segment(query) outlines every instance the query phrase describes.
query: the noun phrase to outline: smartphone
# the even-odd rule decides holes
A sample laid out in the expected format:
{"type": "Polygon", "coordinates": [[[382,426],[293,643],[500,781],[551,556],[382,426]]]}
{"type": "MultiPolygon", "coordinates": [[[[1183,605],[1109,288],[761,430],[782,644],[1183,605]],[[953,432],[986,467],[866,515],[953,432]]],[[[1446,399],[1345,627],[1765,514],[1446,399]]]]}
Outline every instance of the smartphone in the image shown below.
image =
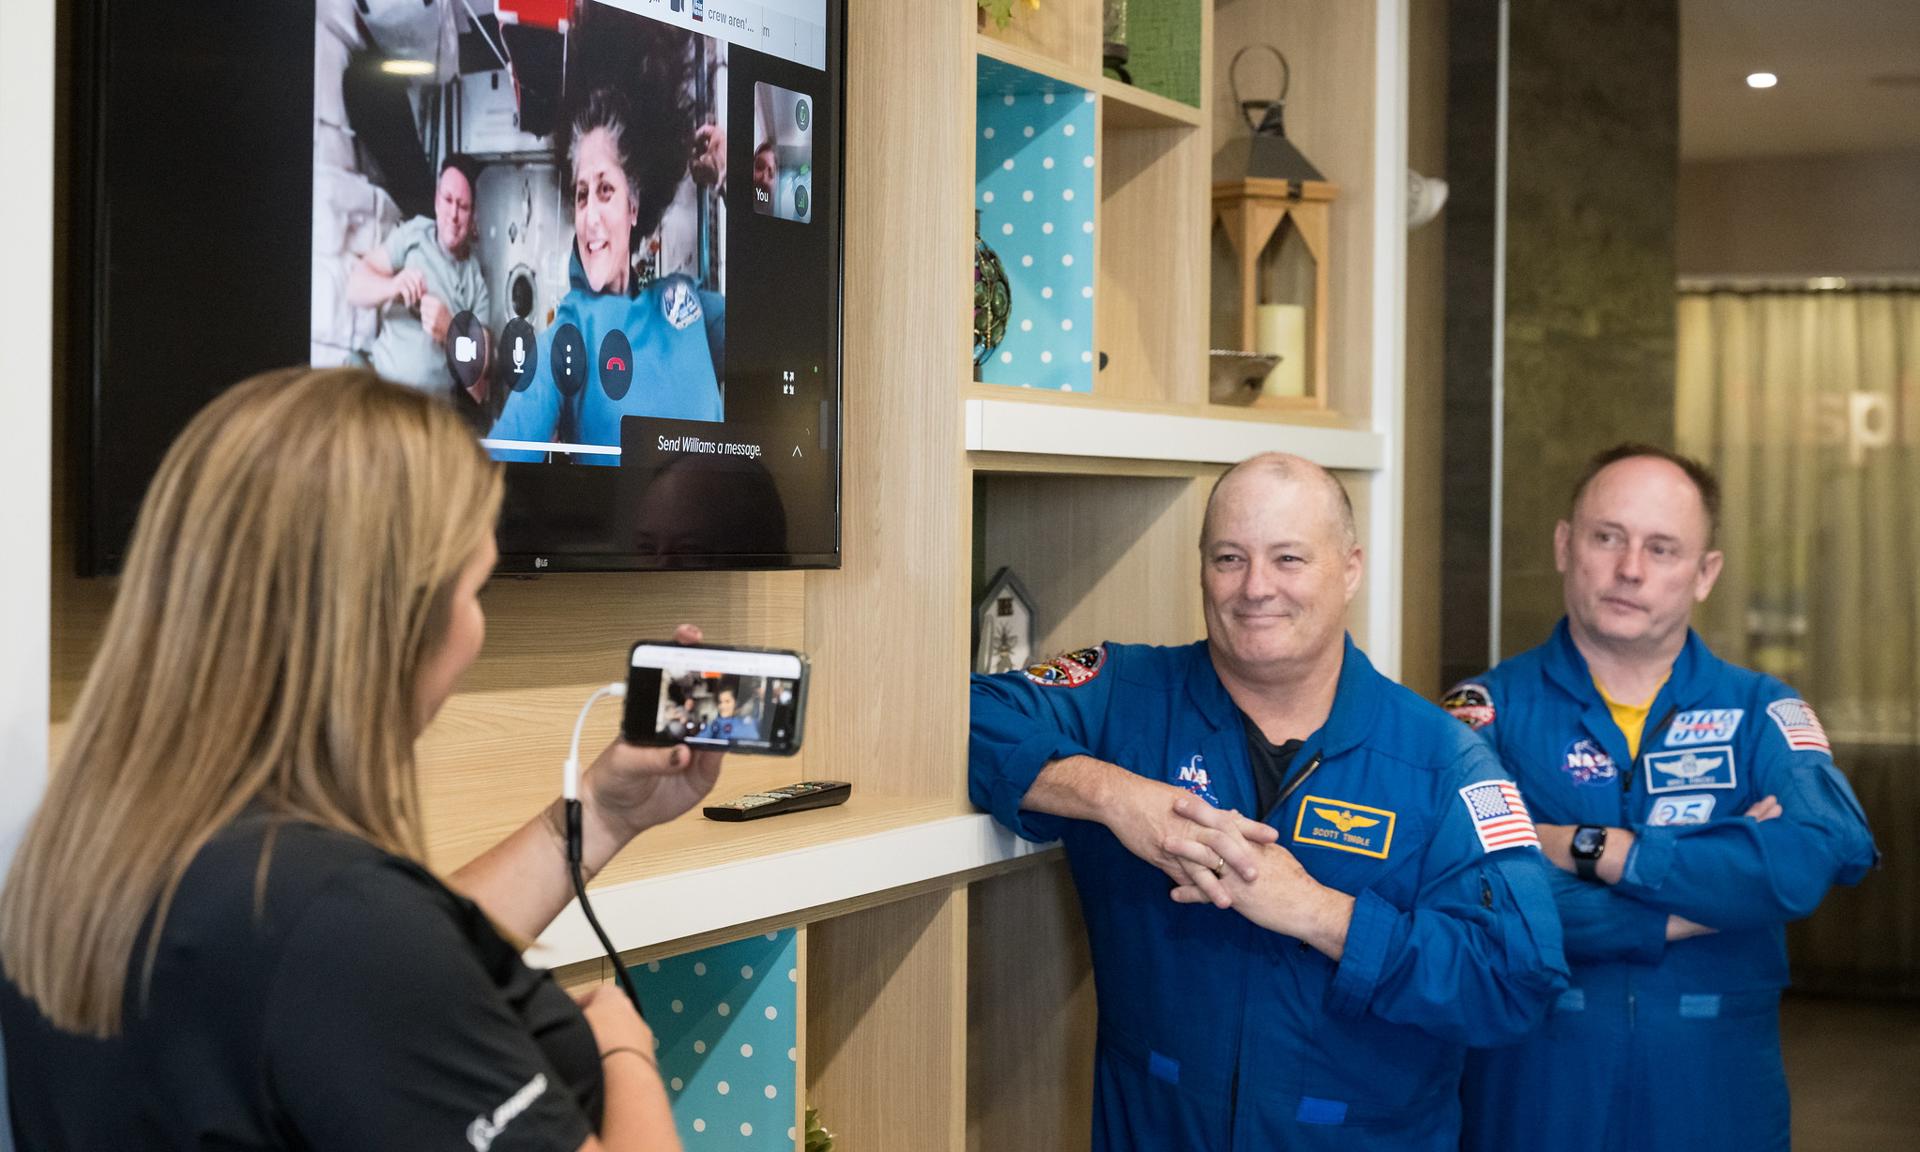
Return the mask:
{"type": "Polygon", "coordinates": [[[623,738],[636,745],[662,746],[680,743],[741,753],[784,756],[794,754],[802,745],[808,669],[805,657],[793,651],[689,645],[643,640],[632,647],[623,726],[623,738]]]}

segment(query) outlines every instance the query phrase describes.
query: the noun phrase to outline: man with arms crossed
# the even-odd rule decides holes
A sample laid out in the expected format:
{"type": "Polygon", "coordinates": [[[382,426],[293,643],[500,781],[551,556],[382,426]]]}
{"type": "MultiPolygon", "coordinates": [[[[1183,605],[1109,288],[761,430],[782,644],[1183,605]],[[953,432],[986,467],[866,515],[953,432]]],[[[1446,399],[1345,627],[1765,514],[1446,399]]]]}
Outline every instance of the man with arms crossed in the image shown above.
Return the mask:
{"type": "Polygon", "coordinates": [[[1781,681],[1724,663],[1690,630],[1691,609],[1711,592],[1724,558],[1713,547],[1719,488],[1702,465],[1662,449],[1627,444],[1593,460],[1553,538],[1567,613],[1547,642],[1450,691],[1444,706],[1490,741],[1526,794],[1553,874],[1573,979],[1542,1030],[1513,1047],[1471,1054],[1464,1090],[1466,1149],[1549,1148],[1557,1152],[1787,1149],[1788,1101],[1778,1037],[1778,992],[1788,981],[1784,924],[1810,914],[1832,883],[1856,883],[1877,857],[1860,808],[1838,771],[1815,713],[1781,681]]]}
{"type": "Polygon", "coordinates": [[[1520,798],[1489,749],[1439,711],[1380,675],[1344,633],[1345,614],[1364,570],[1346,493],[1332,476],[1304,459],[1269,453],[1230,469],[1211,493],[1200,545],[1207,640],[1180,648],[1101,644],[1022,671],[973,679],[969,786],[975,802],[1023,837],[1064,840],[1089,934],[1099,1009],[1092,1147],[1103,1152],[1227,1152],[1231,1149],[1455,1150],[1459,1134],[1458,1082],[1466,1045],[1509,1041],[1534,1026],[1565,980],[1545,864],[1520,798]]]}

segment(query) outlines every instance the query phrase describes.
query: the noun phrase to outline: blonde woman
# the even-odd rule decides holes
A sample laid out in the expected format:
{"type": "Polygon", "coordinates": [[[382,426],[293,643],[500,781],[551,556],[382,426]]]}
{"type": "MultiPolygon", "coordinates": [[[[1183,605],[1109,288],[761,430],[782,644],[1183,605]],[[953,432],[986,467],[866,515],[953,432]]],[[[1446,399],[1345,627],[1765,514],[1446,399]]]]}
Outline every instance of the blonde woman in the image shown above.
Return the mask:
{"type": "MultiPolygon", "coordinates": [[[[361,371],[298,369],[250,379],[211,403],[173,445],[147,494],[103,642],[71,720],[71,735],[0,898],[0,1009],[16,1141],[32,1149],[458,1149],[468,1152],[678,1149],[647,1025],[609,989],[575,1005],[544,975],[527,969],[507,939],[535,937],[571,897],[552,814],[535,819],[444,884],[425,869],[413,743],[480,650],[501,478],[449,406],[361,371]]],[[[615,742],[584,777],[587,866],[597,868],[639,831],[682,813],[712,788],[720,758],[683,747],[647,751],[615,742]]]]}

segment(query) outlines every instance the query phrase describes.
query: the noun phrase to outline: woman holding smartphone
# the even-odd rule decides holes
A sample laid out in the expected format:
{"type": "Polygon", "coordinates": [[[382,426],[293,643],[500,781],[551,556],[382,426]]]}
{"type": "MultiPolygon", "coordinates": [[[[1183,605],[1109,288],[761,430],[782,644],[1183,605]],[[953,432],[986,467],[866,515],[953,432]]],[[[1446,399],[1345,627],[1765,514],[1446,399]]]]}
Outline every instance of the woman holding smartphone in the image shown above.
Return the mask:
{"type": "MultiPolygon", "coordinates": [[[[555,805],[443,883],[426,869],[413,743],[481,649],[485,621],[478,595],[492,567],[502,479],[450,406],[359,370],[293,370],[253,378],[213,401],[173,444],[143,503],[118,594],[47,792],[0,894],[0,1013],[15,1137],[23,1149],[458,1149],[476,1152],[678,1149],[648,1027],[610,985],[574,1002],[521,961],[512,939],[533,939],[572,897],[555,805]]],[[[585,865],[596,871],[636,834],[697,804],[715,783],[720,756],[679,747],[642,749],[615,741],[583,777],[585,865]]]]}

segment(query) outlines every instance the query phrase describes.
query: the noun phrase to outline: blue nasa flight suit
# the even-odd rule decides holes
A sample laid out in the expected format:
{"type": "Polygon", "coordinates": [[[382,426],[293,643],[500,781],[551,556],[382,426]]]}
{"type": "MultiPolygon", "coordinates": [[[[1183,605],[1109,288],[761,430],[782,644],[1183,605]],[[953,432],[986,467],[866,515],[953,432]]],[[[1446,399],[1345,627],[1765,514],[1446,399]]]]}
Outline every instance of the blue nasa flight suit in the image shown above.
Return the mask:
{"type": "Polygon", "coordinates": [[[1349,638],[1331,715],[1297,755],[1295,774],[1318,762],[1267,819],[1314,879],[1357,897],[1342,959],[1338,964],[1301,942],[1260,928],[1235,911],[1173,902],[1167,876],[1133,855],[1102,825],[1020,810],[1023,798],[1042,768],[1054,759],[1086,753],[1254,817],[1255,792],[1241,715],[1214,672],[1205,642],[1185,647],[1103,646],[1024,671],[972,679],[970,789],[973,801],[1023,838],[1063,840],[1089,934],[1099,1012],[1092,1147],[1100,1152],[1250,1152],[1269,1149],[1448,1150],[1458,1147],[1458,1083],[1465,1046],[1511,1040],[1535,1026],[1566,980],[1545,862],[1536,846],[1484,849],[1464,791],[1498,792],[1505,777],[1491,753],[1443,713],[1380,675],[1349,638]]]}
{"type": "Polygon", "coordinates": [[[1448,707],[1487,737],[1518,781],[1538,822],[1629,827],[1637,837],[1620,883],[1611,887],[1553,871],[1573,980],[1538,1033],[1511,1047],[1470,1054],[1464,1088],[1466,1150],[1552,1149],[1556,1152],[1786,1149],[1789,1144],[1788,1100],[1778,1034],[1778,991],[1789,982],[1784,923],[1809,915],[1832,883],[1856,883],[1878,858],[1861,809],[1835,766],[1814,714],[1781,681],[1725,663],[1692,633],[1647,716],[1638,759],[1629,758],[1625,742],[1562,619],[1549,641],[1450,691],[1448,707]],[[1715,934],[1666,943],[1669,913],[1717,929],[1715,934]],[[1745,809],[1769,794],[1777,797],[1784,815],[1765,823],[1742,818],[1745,809]]]}
{"type": "MultiPolygon", "coordinates": [[[[588,287],[576,251],[570,266],[570,290],[557,306],[553,322],[541,337],[540,361],[533,380],[525,389],[510,394],[488,437],[492,439],[620,446],[622,416],[630,415],[717,422],[724,418],[718,381],[724,354],[725,298],[698,289],[690,278],[676,274],[656,281],[635,296],[594,292],[588,287]],[[570,397],[559,388],[554,372],[556,334],[564,323],[579,330],[588,366],[583,384],[570,397]],[[630,344],[632,373],[628,391],[616,399],[603,381],[599,353],[607,333],[621,330],[630,344]]],[[[494,448],[493,458],[511,462],[537,462],[546,458],[543,451],[494,448]]],[[[581,455],[582,462],[617,466],[618,456],[581,455]]]]}

